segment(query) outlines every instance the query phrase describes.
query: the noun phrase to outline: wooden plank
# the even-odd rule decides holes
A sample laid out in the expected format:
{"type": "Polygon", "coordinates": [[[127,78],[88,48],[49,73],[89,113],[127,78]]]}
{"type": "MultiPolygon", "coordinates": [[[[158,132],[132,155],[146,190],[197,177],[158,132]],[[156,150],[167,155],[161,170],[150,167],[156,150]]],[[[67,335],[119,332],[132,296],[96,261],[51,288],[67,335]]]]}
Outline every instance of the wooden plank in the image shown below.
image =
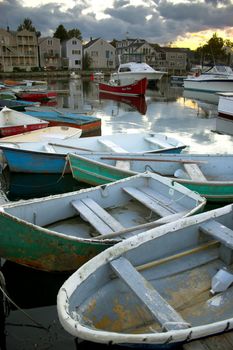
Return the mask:
{"type": "Polygon", "coordinates": [[[125,228],[111,215],[97,203],[93,200],[90,198],[81,199],[83,200],[81,201],[87,206],[104,222],[109,226],[110,226],[112,230],[116,232],[121,230],[125,228]]]}
{"type": "Polygon", "coordinates": [[[153,287],[133,266],[128,260],[123,257],[120,257],[110,262],[111,267],[117,275],[119,277],[126,283],[128,287],[132,290],[151,313],[153,316],[165,330],[180,329],[188,328],[190,325],[184,321],[180,314],[174,310],[170,304],[166,302],[166,301],[153,287]]]}
{"type": "Polygon", "coordinates": [[[86,199],[72,201],[71,203],[72,205],[84,218],[86,220],[102,235],[108,234],[117,231],[124,229],[124,227],[116,220],[95,202],[90,199],[86,198],[86,199]]]}
{"type": "MultiPolygon", "coordinates": [[[[182,211],[182,212],[186,210],[186,208],[181,205],[176,201],[173,200],[172,197],[167,197],[153,190],[148,187],[140,187],[140,190],[150,196],[159,203],[166,208],[172,213],[177,213],[182,211]]],[[[180,197],[183,197],[183,194],[180,194],[180,197]]]]}
{"type": "Polygon", "coordinates": [[[171,214],[171,210],[168,209],[164,207],[160,204],[154,199],[148,195],[149,194],[144,193],[137,188],[131,187],[124,187],[123,190],[134,198],[153,211],[159,215],[159,216],[164,217],[171,214]]]}
{"type": "Polygon", "coordinates": [[[231,331],[221,334],[213,335],[203,339],[197,340],[195,340],[189,343],[183,345],[183,349],[186,350],[232,350],[233,348],[233,344],[232,342],[233,332],[231,331]]]}
{"type": "Polygon", "coordinates": [[[192,180],[197,181],[207,181],[206,177],[204,175],[198,165],[194,163],[190,164],[188,164],[184,163],[184,167],[186,171],[192,180]]]}
{"type": "Polygon", "coordinates": [[[162,148],[165,148],[176,147],[172,145],[165,141],[160,140],[155,138],[145,137],[144,140],[148,142],[158,146],[162,148]]]}
{"type": "Polygon", "coordinates": [[[106,140],[98,139],[98,142],[102,144],[112,151],[114,152],[123,153],[127,153],[129,152],[120,146],[116,144],[110,140],[106,140]]]}
{"type": "Polygon", "coordinates": [[[210,236],[224,244],[226,246],[232,249],[233,247],[233,231],[222,224],[214,220],[211,220],[207,222],[202,224],[199,226],[199,230],[203,233],[210,235],[210,236]]]}

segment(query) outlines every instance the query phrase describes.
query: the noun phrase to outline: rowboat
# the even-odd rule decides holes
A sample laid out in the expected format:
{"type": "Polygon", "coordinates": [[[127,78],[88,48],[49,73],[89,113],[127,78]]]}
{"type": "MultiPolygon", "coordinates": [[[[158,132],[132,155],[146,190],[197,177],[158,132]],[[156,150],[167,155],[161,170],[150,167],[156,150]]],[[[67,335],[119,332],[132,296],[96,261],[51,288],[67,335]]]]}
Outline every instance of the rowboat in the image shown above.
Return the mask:
{"type": "Polygon", "coordinates": [[[143,348],[147,346],[172,345],[227,331],[233,328],[233,275],[232,271],[233,243],[233,211],[232,204],[219,209],[213,210],[158,227],[121,242],[100,254],[88,262],[68,278],[60,288],[57,299],[57,307],[59,319],[66,331],[78,338],[100,343],[113,344],[126,344],[143,348]]]}
{"type": "Polygon", "coordinates": [[[138,155],[132,153],[126,154],[110,154],[106,155],[102,153],[87,153],[82,155],[74,154],[70,154],[67,156],[72,172],[74,178],[81,182],[85,182],[94,185],[103,184],[133,175],[139,172],[149,171],[157,173],[174,179],[181,184],[198,193],[207,198],[208,201],[221,202],[233,202],[233,155],[195,154],[186,154],[178,155],[172,154],[168,155],[164,154],[150,155],[146,154],[138,155]]]}
{"type": "Polygon", "coordinates": [[[57,97],[57,93],[53,91],[42,91],[38,90],[32,91],[26,90],[28,91],[18,91],[18,93],[16,89],[15,94],[19,100],[20,99],[21,99],[29,101],[35,101],[48,100],[53,99],[57,97]]]}
{"type": "Polygon", "coordinates": [[[45,110],[28,110],[24,113],[34,117],[41,118],[49,122],[50,126],[66,126],[78,128],[82,130],[82,135],[88,136],[93,135],[97,136],[97,135],[101,134],[101,118],[96,117],[91,115],[83,115],[79,113],[73,113],[56,110],[45,111],[45,110]]]}
{"type": "MultiPolygon", "coordinates": [[[[16,100],[10,99],[12,100],[5,99],[0,99],[0,109],[4,108],[5,106],[11,109],[18,111],[25,111],[25,107],[38,105],[38,102],[33,102],[20,100],[16,100]]],[[[0,97],[1,98],[1,94],[0,97]]]]}
{"type": "Polygon", "coordinates": [[[120,85],[116,82],[114,81],[107,84],[108,83],[99,83],[99,91],[102,92],[106,92],[110,94],[116,95],[129,96],[144,96],[146,91],[147,85],[147,78],[143,78],[143,79],[137,81],[130,84],[124,85],[120,85]]]}
{"type": "Polygon", "coordinates": [[[38,129],[47,127],[48,126],[48,122],[41,119],[31,117],[20,112],[15,111],[10,109],[11,108],[4,107],[0,112],[0,137],[15,135],[26,131],[30,131],[38,129]]]}
{"type": "Polygon", "coordinates": [[[59,127],[48,127],[41,129],[35,130],[28,132],[23,133],[12,136],[5,137],[1,138],[1,142],[5,143],[20,142],[18,143],[36,142],[40,142],[44,140],[45,141],[50,142],[62,140],[67,140],[73,138],[77,139],[81,136],[82,132],[83,131],[76,128],[74,128],[61,126],[61,127],[57,126],[59,127]]]}
{"type": "Polygon", "coordinates": [[[103,186],[36,199],[14,202],[0,206],[0,256],[11,261],[38,269],[52,272],[73,271],[95,255],[114,244],[143,230],[175,220],[179,217],[190,215],[202,210],[205,204],[205,199],[173,181],[154,174],[141,174],[103,186]]]}
{"type": "Polygon", "coordinates": [[[136,133],[134,134],[117,134],[83,138],[77,139],[61,140],[58,142],[43,142],[13,143],[0,143],[0,147],[8,164],[10,171],[14,172],[33,173],[67,173],[71,171],[66,161],[66,156],[69,152],[74,153],[80,153],[98,151],[107,153],[111,151],[114,152],[125,152],[125,153],[134,151],[138,154],[142,153],[171,152],[180,152],[185,146],[184,144],[174,139],[161,134],[153,133],[136,133]]]}

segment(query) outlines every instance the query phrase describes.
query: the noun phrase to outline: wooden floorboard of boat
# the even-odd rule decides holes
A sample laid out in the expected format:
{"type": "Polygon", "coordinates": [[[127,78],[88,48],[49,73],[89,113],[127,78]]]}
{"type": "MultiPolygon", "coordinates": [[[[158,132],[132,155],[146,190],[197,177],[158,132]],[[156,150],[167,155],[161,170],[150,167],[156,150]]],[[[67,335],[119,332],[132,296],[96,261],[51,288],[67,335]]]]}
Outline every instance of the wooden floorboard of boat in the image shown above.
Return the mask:
{"type": "Polygon", "coordinates": [[[183,346],[183,350],[232,350],[233,348],[233,331],[228,331],[230,332],[222,333],[224,334],[215,335],[188,343],[184,345],[183,346]]]}

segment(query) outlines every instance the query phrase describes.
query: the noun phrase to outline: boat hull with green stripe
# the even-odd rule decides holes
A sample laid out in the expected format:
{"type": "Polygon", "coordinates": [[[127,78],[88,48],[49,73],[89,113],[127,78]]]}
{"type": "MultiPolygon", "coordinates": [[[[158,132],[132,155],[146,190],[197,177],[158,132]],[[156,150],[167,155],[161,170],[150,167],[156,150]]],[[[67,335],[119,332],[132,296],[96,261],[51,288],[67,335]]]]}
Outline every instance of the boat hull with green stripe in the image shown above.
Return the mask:
{"type": "Polygon", "coordinates": [[[81,156],[69,153],[68,158],[74,178],[81,182],[84,182],[93,185],[105,184],[113,181],[147,171],[150,171],[173,179],[183,185],[207,198],[208,201],[217,202],[233,202],[233,155],[191,154],[182,154],[178,155],[174,154],[166,155],[158,154],[154,155],[143,154],[139,155],[131,153],[125,154],[120,154],[86,153],[81,156]]]}

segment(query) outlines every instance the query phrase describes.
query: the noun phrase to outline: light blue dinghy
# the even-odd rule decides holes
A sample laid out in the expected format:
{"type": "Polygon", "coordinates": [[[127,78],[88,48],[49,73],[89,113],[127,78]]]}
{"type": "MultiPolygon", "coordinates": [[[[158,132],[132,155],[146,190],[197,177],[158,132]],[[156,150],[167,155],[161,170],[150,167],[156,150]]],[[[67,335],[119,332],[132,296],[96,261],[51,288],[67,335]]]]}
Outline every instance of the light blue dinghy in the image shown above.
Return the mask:
{"type": "Polygon", "coordinates": [[[140,234],[123,241],[99,254],[76,271],[60,288],[57,299],[57,308],[60,321],[66,331],[77,337],[98,343],[115,344],[137,344],[142,347],[146,344],[154,345],[171,344],[188,341],[233,329],[233,209],[232,204],[222,208],[179,220],[140,234]]]}

